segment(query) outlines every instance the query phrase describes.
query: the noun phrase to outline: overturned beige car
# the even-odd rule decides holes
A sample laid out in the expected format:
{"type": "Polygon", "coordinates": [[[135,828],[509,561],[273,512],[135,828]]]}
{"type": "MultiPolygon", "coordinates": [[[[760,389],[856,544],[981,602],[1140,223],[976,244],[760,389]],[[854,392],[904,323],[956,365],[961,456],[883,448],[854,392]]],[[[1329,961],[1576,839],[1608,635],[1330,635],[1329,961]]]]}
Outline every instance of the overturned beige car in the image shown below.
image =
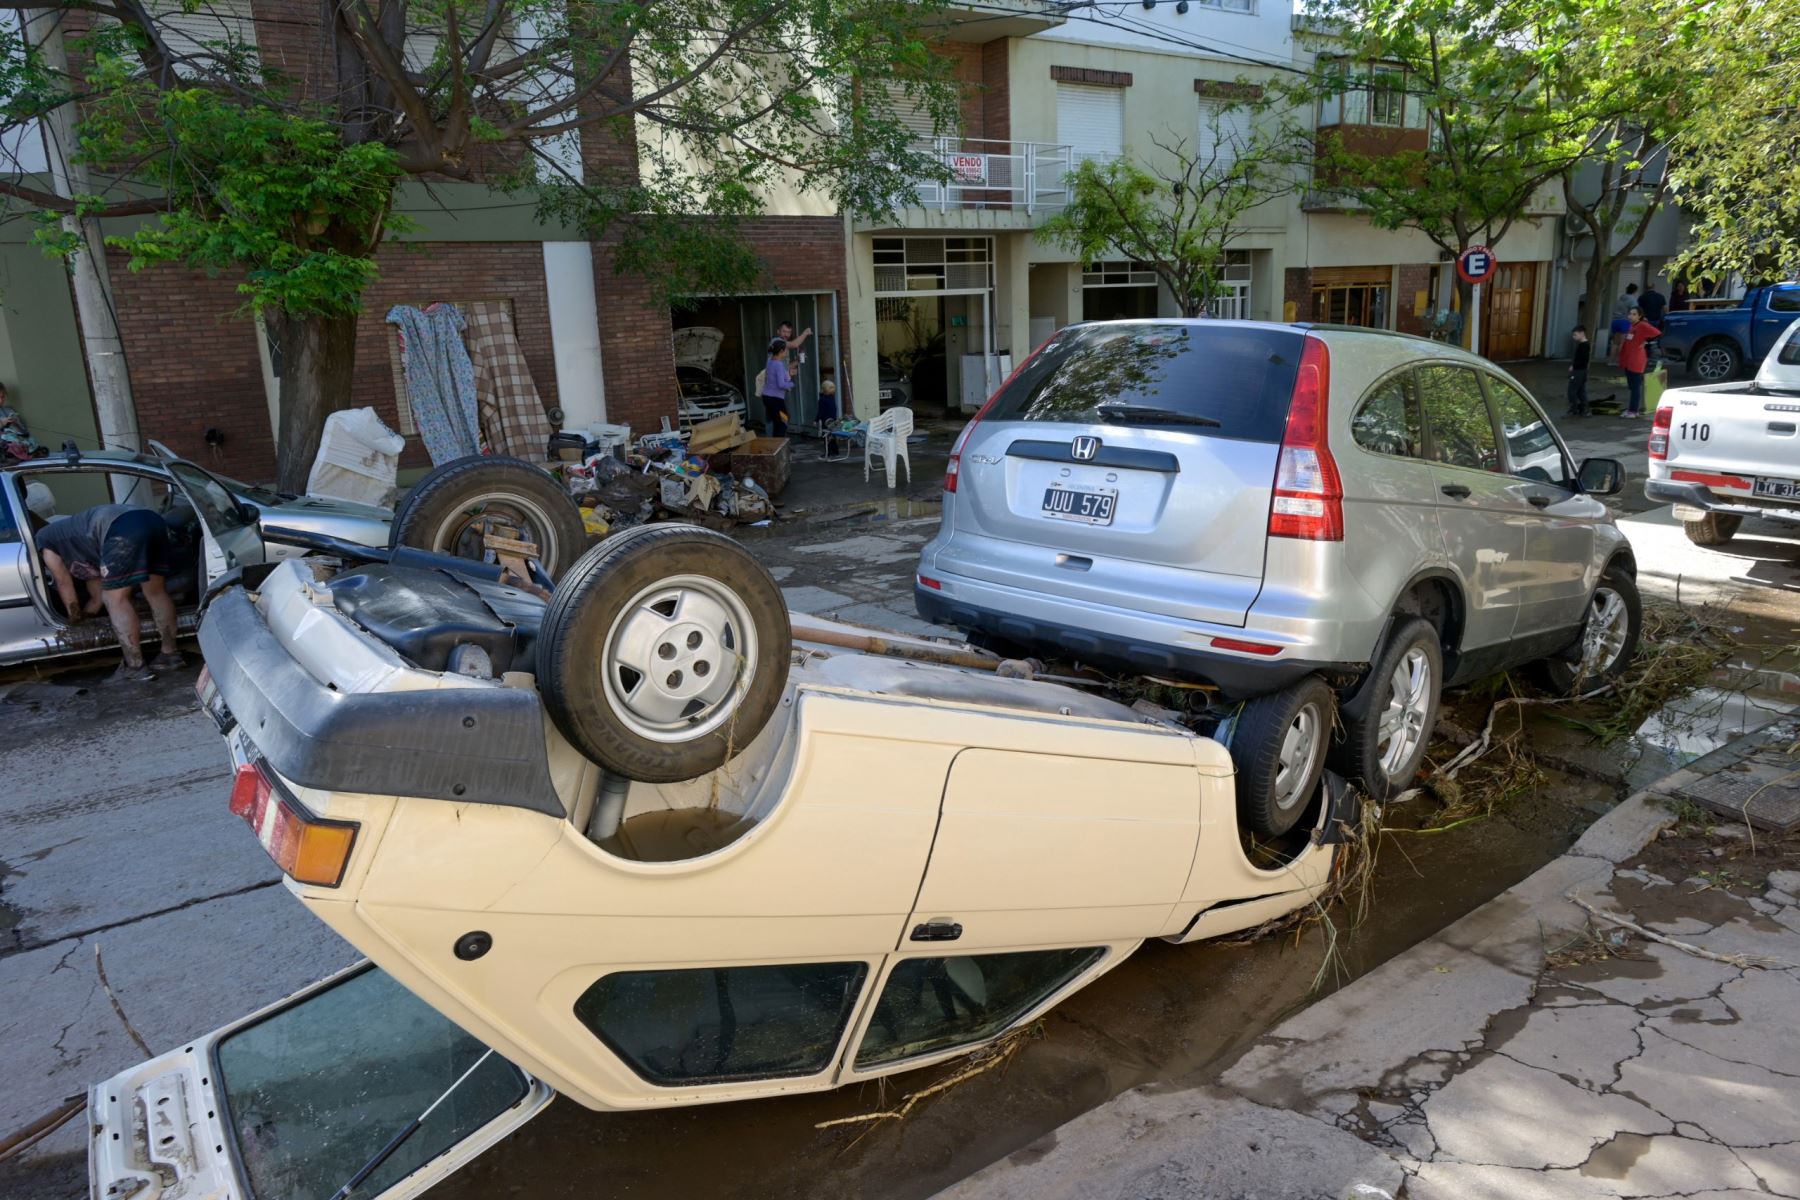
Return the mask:
{"type": "Polygon", "coordinates": [[[1330,884],[1347,797],[1317,762],[1293,764],[1320,781],[1299,831],[1251,857],[1234,802],[1227,713],[1212,737],[1061,682],[996,676],[971,654],[915,639],[882,638],[887,655],[846,650],[859,631],[790,619],[770,575],[730,539],[692,527],[665,526],[616,535],[567,572],[550,602],[426,555],[350,565],[315,556],[259,570],[214,598],[200,635],[209,666],[201,689],[238,769],[231,804],[282,868],[293,895],[376,964],[339,977],[94,1089],[94,1196],[306,1196],[414,1194],[539,1110],[552,1089],[598,1111],[709,1103],[824,1089],[939,1062],[1004,1035],[1116,966],[1148,937],[1184,942],[1254,927],[1309,903],[1330,884]]]}

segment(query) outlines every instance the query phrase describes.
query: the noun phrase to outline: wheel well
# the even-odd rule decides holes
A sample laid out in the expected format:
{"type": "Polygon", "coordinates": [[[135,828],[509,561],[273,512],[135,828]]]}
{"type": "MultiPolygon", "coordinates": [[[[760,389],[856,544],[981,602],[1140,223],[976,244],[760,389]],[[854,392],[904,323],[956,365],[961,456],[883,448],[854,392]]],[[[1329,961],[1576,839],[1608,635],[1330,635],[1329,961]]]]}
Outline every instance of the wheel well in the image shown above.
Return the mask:
{"type": "Polygon", "coordinates": [[[1701,338],[1695,343],[1689,357],[1691,363],[1701,350],[1711,345],[1720,344],[1729,347],[1741,360],[1744,356],[1743,350],[1730,335],[1714,333],[1701,338]]]}
{"type": "Polygon", "coordinates": [[[1462,599],[1458,590],[1451,582],[1440,577],[1432,576],[1414,581],[1395,604],[1395,613],[1419,616],[1430,622],[1437,631],[1446,659],[1455,654],[1460,645],[1463,625],[1462,599]]]}
{"type": "Polygon", "coordinates": [[[1619,548],[1609,559],[1606,566],[1606,570],[1610,570],[1616,566],[1620,567],[1631,577],[1635,580],[1637,569],[1635,557],[1628,546],[1619,548]]]}

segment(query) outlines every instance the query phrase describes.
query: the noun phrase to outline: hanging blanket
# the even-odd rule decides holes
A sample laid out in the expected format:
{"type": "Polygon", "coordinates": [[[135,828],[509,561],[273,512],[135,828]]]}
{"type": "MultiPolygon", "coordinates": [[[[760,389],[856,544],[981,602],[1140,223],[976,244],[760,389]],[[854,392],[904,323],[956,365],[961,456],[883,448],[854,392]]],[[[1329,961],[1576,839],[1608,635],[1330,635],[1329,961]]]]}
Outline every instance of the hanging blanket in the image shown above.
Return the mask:
{"type": "Polygon", "coordinates": [[[509,301],[478,301],[467,305],[467,342],[475,370],[475,384],[480,427],[491,450],[532,462],[544,460],[553,430],[516,334],[509,301]]]}
{"type": "Polygon", "coordinates": [[[387,315],[388,322],[399,326],[408,404],[433,465],[481,452],[473,366],[461,335],[465,322],[455,306],[438,304],[424,311],[412,306],[394,306],[387,315]]]}

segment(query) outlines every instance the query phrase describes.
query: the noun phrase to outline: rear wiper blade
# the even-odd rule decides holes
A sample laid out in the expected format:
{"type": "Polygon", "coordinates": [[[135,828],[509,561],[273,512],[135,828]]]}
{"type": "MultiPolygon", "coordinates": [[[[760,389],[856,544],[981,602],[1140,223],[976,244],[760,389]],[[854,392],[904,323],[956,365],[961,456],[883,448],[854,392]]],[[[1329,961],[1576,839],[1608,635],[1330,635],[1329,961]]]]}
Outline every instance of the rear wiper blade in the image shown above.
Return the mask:
{"type": "Polygon", "coordinates": [[[1221,422],[1207,416],[1163,408],[1124,404],[1102,404],[1093,410],[1106,419],[1123,422],[1139,422],[1149,424],[1178,424],[1214,428],[1221,427],[1221,422]]]}

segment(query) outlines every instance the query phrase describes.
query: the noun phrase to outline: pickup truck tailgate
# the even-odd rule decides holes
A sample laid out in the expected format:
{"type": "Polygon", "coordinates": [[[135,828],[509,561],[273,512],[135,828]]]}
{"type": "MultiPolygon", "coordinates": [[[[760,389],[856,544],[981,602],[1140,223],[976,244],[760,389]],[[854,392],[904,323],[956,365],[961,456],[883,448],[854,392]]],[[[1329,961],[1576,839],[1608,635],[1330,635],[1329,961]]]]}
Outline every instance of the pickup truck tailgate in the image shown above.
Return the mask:
{"type": "Polygon", "coordinates": [[[1664,395],[1662,407],[1668,410],[1667,428],[1654,431],[1667,436],[1667,457],[1660,464],[1671,481],[1699,483],[1722,495],[1800,500],[1800,395],[1767,391],[1745,382],[1673,389],[1664,395]]]}

